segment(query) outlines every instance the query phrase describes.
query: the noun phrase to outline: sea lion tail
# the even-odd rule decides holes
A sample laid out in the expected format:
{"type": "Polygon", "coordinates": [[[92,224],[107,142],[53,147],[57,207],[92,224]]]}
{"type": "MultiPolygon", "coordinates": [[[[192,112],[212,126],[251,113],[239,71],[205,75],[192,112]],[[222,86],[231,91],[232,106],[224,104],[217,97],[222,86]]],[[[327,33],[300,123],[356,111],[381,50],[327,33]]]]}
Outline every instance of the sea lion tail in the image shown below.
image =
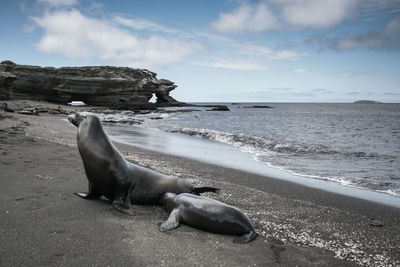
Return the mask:
{"type": "Polygon", "coordinates": [[[219,194],[220,189],[219,188],[211,187],[195,187],[193,188],[191,193],[198,195],[202,193],[209,192],[213,192],[219,194]]]}

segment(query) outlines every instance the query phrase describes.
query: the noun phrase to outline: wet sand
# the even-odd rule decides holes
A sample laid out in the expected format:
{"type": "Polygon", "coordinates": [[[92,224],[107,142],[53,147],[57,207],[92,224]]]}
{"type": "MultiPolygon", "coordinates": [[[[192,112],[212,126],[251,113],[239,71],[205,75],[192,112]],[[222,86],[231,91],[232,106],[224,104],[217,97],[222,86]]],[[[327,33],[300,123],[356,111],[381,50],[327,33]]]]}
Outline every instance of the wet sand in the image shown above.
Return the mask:
{"type": "Polygon", "coordinates": [[[65,115],[41,114],[37,116],[0,112],[0,157],[1,173],[0,186],[1,190],[0,219],[0,266],[33,265],[98,265],[185,266],[189,265],[202,266],[264,266],[268,265],[301,266],[391,265],[400,265],[400,209],[306,187],[285,181],[208,164],[181,157],[173,156],[120,144],[116,144],[129,160],[169,175],[176,175],[193,183],[221,188],[221,194],[205,194],[211,197],[241,208],[252,220],[259,235],[255,241],[244,245],[232,243],[233,237],[208,233],[184,225],[167,233],[160,233],[157,225],[168,217],[168,213],[158,206],[135,206],[135,216],[129,216],[116,211],[107,200],[90,201],[81,199],[72,193],[87,191],[87,180],[84,173],[82,162],[75,144],[76,129],[65,120],[65,115]]]}

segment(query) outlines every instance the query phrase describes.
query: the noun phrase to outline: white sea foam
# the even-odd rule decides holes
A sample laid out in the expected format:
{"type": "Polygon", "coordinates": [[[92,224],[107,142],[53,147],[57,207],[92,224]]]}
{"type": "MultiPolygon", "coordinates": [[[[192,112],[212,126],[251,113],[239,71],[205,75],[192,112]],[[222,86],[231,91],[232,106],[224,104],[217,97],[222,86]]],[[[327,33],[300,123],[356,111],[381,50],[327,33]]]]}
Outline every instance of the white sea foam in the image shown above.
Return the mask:
{"type": "Polygon", "coordinates": [[[385,190],[377,190],[377,192],[380,192],[395,196],[400,196],[400,190],[396,190],[389,189],[385,190]]]}
{"type": "Polygon", "coordinates": [[[264,155],[265,152],[270,153],[299,154],[340,154],[344,156],[373,158],[379,156],[377,153],[368,153],[356,151],[337,151],[325,145],[316,144],[312,145],[292,142],[285,142],[267,139],[267,138],[241,133],[229,133],[215,130],[175,126],[167,131],[199,137],[215,141],[232,145],[240,148],[246,152],[251,152],[251,153],[264,155]]]}
{"type": "MultiPolygon", "coordinates": [[[[296,176],[335,182],[348,187],[371,190],[359,185],[357,180],[353,180],[349,178],[329,175],[315,175],[308,173],[302,173],[291,169],[287,167],[279,166],[268,161],[271,157],[288,154],[292,155],[299,154],[326,154],[331,155],[336,154],[340,154],[340,156],[355,157],[362,157],[371,158],[379,156],[375,153],[355,152],[343,152],[332,150],[328,146],[315,145],[310,147],[306,145],[287,142],[281,143],[261,137],[253,136],[241,133],[230,133],[214,130],[195,128],[174,126],[167,131],[171,132],[188,135],[206,139],[234,146],[244,152],[251,154],[255,160],[272,168],[277,169],[296,176]]],[[[400,196],[400,192],[389,189],[390,190],[373,190],[374,191],[381,192],[396,196],[400,196]]]]}

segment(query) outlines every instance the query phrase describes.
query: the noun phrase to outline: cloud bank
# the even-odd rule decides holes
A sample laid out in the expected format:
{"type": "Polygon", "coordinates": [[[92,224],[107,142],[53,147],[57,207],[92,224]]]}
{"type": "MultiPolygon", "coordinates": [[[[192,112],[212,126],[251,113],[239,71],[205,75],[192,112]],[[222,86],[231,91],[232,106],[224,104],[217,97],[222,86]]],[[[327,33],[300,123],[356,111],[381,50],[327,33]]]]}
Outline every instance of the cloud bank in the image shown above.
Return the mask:
{"type": "Polygon", "coordinates": [[[256,33],[271,30],[275,30],[285,28],[306,28],[323,29],[330,28],[342,22],[353,15],[359,0],[272,0],[268,1],[264,0],[257,3],[253,3],[245,2],[230,12],[224,13],[220,13],[219,18],[210,24],[214,29],[221,32],[230,33],[252,32],[256,33]]]}
{"type": "Polygon", "coordinates": [[[305,53],[298,52],[293,50],[283,49],[270,49],[272,48],[266,46],[252,45],[247,45],[240,48],[239,54],[257,56],[261,56],[276,60],[297,60],[301,57],[305,55],[305,53]]]}
{"type": "Polygon", "coordinates": [[[229,13],[221,13],[219,19],[211,24],[217,30],[221,32],[260,32],[268,30],[276,29],[280,27],[277,20],[266,3],[262,2],[256,4],[243,4],[229,13]]]}
{"type": "Polygon", "coordinates": [[[39,4],[40,3],[46,4],[52,7],[70,6],[72,6],[78,4],[78,0],[38,0],[39,4]]]}
{"type": "Polygon", "coordinates": [[[329,37],[325,35],[315,35],[308,39],[306,43],[315,45],[322,49],[329,49],[338,51],[358,49],[383,50],[400,50],[400,16],[390,21],[385,25],[381,28],[373,30],[363,33],[355,35],[350,36],[338,37],[329,37]]]}
{"type": "MultiPolygon", "coordinates": [[[[129,31],[122,28],[118,22],[114,22],[103,19],[98,19],[86,16],[77,10],[72,10],[68,11],[63,11],[47,12],[43,16],[32,18],[36,25],[43,29],[43,35],[36,46],[41,52],[57,53],[70,58],[84,58],[100,60],[101,63],[134,67],[147,68],[152,68],[161,67],[173,63],[181,61],[200,47],[198,44],[186,42],[179,39],[166,38],[159,35],[152,35],[147,38],[141,38],[129,31]]],[[[138,28],[151,26],[155,27],[158,25],[143,25],[143,22],[137,22],[138,28]]],[[[122,21],[120,17],[119,22],[131,23],[130,26],[134,26],[135,21],[122,21]]]]}

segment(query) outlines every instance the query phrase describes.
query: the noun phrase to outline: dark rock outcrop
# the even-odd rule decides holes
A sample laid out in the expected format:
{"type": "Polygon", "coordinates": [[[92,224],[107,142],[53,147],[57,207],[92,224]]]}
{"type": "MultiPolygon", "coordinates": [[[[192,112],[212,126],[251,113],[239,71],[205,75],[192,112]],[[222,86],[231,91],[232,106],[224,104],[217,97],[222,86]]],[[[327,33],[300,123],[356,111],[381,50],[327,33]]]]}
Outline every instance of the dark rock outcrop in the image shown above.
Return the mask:
{"type": "Polygon", "coordinates": [[[24,65],[19,65],[9,61],[4,61],[0,63],[0,100],[22,99],[33,100],[41,100],[63,104],[66,104],[72,101],[82,101],[89,105],[99,106],[103,106],[115,109],[153,109],[159,106],[184,106],[187,104],[177,101],[169,95],[170,91],[177,87],[174,83],[168,80],[156,78],[156,73],[143,69],[136,69],[125,67],[97,66],[90,67],[65,67],[59,68],[24,65]],[[153,94],[157,97],[157,104],[147,102],[152,98],[153,94]]]}
{"type": "Polygon", "coordinates": [[[207,111],[230,111],[230,110],[227,106],[221,105],[216,105],[218,106],[215,106],[210,110],[207,111]]]}
{"type": "Polygon", "coordinates": [[[255,105],[253,106],[246,106],[243,108],[257,108],[261,109],[270,108],[274,108],[270,106],[260,105],[255,105]]]}
{"type": "Polygon", "coordinates": [[[352,103],[356,104],[382,104],[382,102],[370,100],[359,100],[352,103]]]}
{"type": "Polygon", "coordinates": [[[225,105],[208,105],[200,104],[198,105],[194,105],[192,106],[203,107],[209,107],[213,109],[207,110],[208,111],[230,111],[230,109],[225,105]]]}
{"type": "Polygon", "coordinates": [[[16,111],[15,110],[11,108],[9,108],[7,103],[3,103],[3,107],[4,111],[12,113],[16,111]]]}

